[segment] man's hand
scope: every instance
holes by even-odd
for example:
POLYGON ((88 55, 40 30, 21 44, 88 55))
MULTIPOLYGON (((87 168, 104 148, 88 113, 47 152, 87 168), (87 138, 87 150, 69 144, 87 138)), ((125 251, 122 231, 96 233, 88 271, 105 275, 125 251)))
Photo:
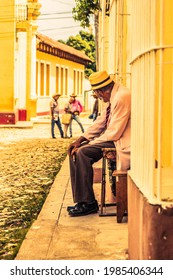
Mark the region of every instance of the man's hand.
POLYGON ((75 141, 76 142, 71 143, 68 149, 68 152, 67 152, 69 156, 73 156, 76 152, 79 147, 80 147, 83 142, 88 142, 88 140, 82 136, 75 141))
POLYGON ((76 142, 71 143, 68 149, 68 152, 67 152, 69 156, 72 156, 77 150, 81 145, 80 141, 79 143, 78 140, 74 141, 76 142))
POLYGON ((77 110, 72 113, 75 115, 79 115, 81 113, 77 110))

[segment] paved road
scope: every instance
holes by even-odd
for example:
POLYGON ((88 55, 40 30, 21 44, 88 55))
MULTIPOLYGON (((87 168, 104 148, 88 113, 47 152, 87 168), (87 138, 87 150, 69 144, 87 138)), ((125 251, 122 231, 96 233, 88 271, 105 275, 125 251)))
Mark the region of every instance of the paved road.
MULTIPOLYGON (((51 138, 50 121, 51 120, 47 120, 43 119, 41 120, 47 123, 38 123, 34 124, 32 128, 10 128, 0 127, 0 145, 4 144, 13 143, 17 141, 28 139, 32 139, 34 138, 41 139, 46 138, 44 139, 49 139, 51 138)), ((75 138, 79 136, 80 136, 81 132, 79 125, 74 121, 73 122, 72 127, 73 133, 73 137, 75 138)), ((81 117, 81 121, 84 127, 86 130, 88 126, 92 124, 92 120, 89 120, 87 116, 83 117, 81 117)), ((57 127, 55 127, 55 133, 58 138, 59 136, 59 132, 57 127)))

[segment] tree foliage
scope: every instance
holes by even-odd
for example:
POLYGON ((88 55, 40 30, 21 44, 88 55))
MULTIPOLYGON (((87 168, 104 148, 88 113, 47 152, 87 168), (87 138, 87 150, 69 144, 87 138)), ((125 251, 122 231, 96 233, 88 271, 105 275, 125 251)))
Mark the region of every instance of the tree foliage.
MULTIPOLYGON (((85 52, 85 53, 92 61, 85 70, 85 75, 88 77, 94 71, 96 71, 96 41, 94 35, 90 33, 84 31, 80 31, 78 35, 74 36, 70 36, 66 42, 59 40, 59 41, 68 45, 78 50, 85 52)), ((91 26, 90 25, 90 21, 91 15, 97 16, 96 15, 100 9, 100 7, 99 0, 75 0, 76 6, 72 9, 73 17, 75 20, 80 22, 80 24, 83 28, 91 26)))
POLYGON ((77 6, 72 9, 73 17, 76 21, 80 21, 80 25, 85 28, 85 27, 89 27, 90 23, 90 16, 96 14, 94 13, 100 9, 99 0, 75 0, 77 6))
POLYGON ((84 52, 92 61, 93 62, 90 62, 88 66, 85 70, 85 74, 87 77, 94 71, 96 71, 96 59, 95 57, 96 53, 95 46, 95 42, 94 35, 85 31, 81 30, 76 36, 70 36, 65 42, 61 40, 59 40, 59 41, 68 45, 76 49, 84 52))

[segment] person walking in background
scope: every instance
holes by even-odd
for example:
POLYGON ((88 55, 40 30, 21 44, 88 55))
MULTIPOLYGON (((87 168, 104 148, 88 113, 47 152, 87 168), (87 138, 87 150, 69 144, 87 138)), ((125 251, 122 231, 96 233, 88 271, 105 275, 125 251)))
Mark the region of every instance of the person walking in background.
POLYGON ((71 121, 69 125, 70 137, 72 137, 72 121, 74 120, 78 123, 80 127, 82 132, 84 132, 84 129, 79 117, 79 116, 83 109, 82 105, 79 100, 76 100, 76 96, 74 93, 70 95, 69 106, 69 112, 71 112, 72 116, 72 117, 71 121))
POLYGON ((69 102, 66 103, 64 109, 65 114, 62 116, 62 122, 64 125, 64 138, 69 138, 71 137, 67 135, 67 133, 70 123, 71 125, 72 119, 72 115, 70 105, 70 99, 69 102), (66 120, 65 121, 64 123, 63 118, 64 116, 66 120), (68 114, 68 119, 67 117, 68 114))
POLYGON ((55 124, 56 124, 59 130, 61 137, 62 138, 64 138, 64 134, 62 129, 61 122, 59 116, 59 107, 58 100, 60 96, 60 94, 56 93, 52 95, 52 99, 50 103, 51 119, 51 132, 52 138, 56 138, 55 135, 55 131, 54 133, 55 128, 55 124))
POLYGON ((91 115, 89 115, 89 119, 93 119, 93 121, 95 121, 98 115, 98 97, 94 92, 94 90, 92 94, 91 97, 92 95, 95 100, 93 105, 93 109, 91 115))
POLYGON ((129 89, 113 81, 106 71, 100 71, 90 75, 89 79, 92 89, 98 97, 100 99, 107 105, 100 116, 94 122, 77 140, 69 145, 68 152, 70 163, 70 174, 73 198, 75 205, 66 207, 70 217, 82 216, 98 212, 98 203, 95 197, 93 186, 93 164, 101 159, 103 156, 102 148, 116 148, 117 154, 117 170, 128 170, 130 167, 130 156, 131 144, 130 140, 131 122, 131 94, 129 89))

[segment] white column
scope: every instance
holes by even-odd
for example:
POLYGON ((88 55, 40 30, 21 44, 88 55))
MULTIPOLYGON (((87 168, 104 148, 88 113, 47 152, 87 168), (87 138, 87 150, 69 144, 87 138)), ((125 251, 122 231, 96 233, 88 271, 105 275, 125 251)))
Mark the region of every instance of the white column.
POLYGON ((26 32, 19 32, 17 33, 18 43, 18 50, 17 63, 16 86, 16 95, 18 98, 18 103, 19 109, 22 109, 26 107, 26 59, 27 43, 27 39, 26 32))
POLYGON ((31 47, 31 95, 31 99, 35 99, 37 98, 36 91, 36 36, 33 36, 31 44, 32 44, 31 47))

